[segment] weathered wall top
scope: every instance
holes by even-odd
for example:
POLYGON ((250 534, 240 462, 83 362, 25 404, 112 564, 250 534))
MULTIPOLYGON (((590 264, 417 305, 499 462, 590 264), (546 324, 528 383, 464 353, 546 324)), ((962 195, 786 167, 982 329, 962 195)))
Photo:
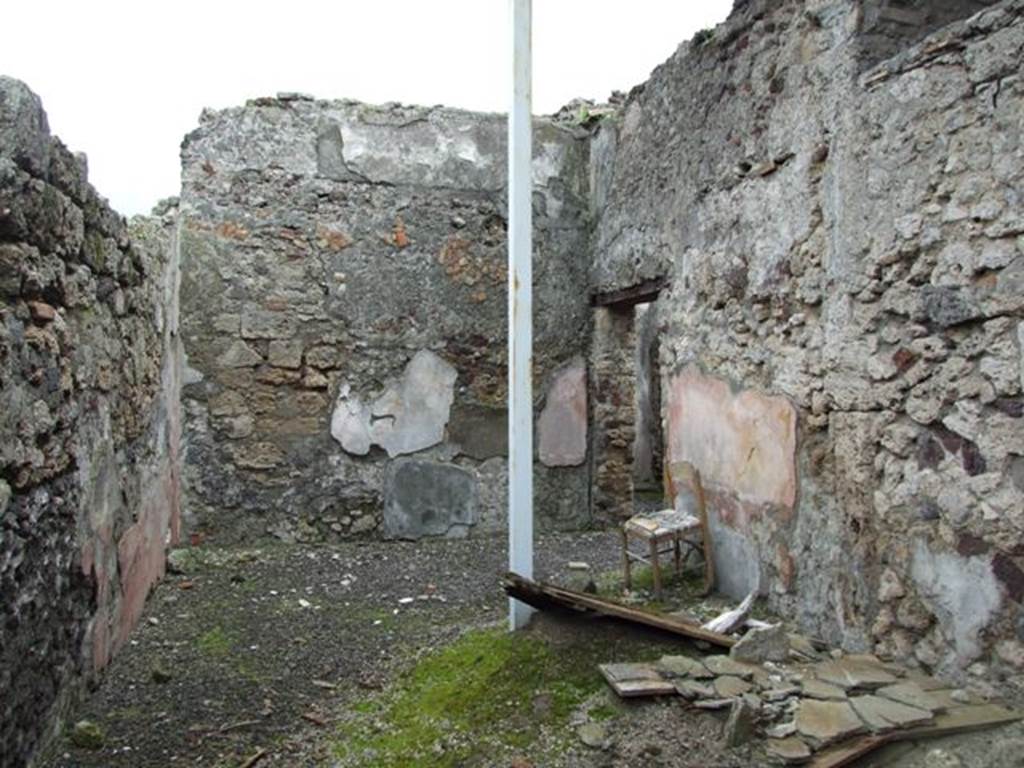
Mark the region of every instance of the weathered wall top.
MULTIPOLYGON (((506 183, 506 126, 504 116, 439 107, 432 108, 394 104, 378 106, 347 100, 323 101, 300 95, 283 94, 277 97, 251 100, 245 107, 203 111, 198 129, 187 135, 183 147, 184 182, 199 183, 204 168, 192 158, 215 157, 220 171, 234 174, 248 170, 276 169, 303 176, 350 182, 458 189, 504 194, 506 183)), ((552 195, 568 194, 583 198, 586 193, 586 166, 578 160, 585 147, 585 135, 543 119, 535 124, 534 184, 552 195)))

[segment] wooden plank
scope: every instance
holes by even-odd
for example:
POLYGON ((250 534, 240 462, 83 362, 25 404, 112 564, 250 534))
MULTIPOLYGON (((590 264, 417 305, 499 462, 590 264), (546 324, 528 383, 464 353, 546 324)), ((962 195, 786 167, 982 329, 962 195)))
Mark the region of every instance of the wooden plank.
POLYGON ((503 588, 508 595, 540 609, 545 609, 556 606, 573 610, 584 610, 677 634, 691 639, 702 640, 720 647, 729 648, 736 644, 736 639, 722 634, 704 629, 698 625, 675 618, 624 605, 608 599, 529 580, 513 573, 507 573, 503 580, 503 588))
POLYGON ((594 292, 591 297, 592 306, 614 306, 625 307, 654 301, 667 284, 667 279, 663 277, 658 277, 624 289, 604 292, 594 292))
POLYGON ((892 742, 933 738, 974 731, 1007 724, 1020 720, 1024 714, 995 704, 963 706, 936 716, 932 723, 909 729, 871 736, 862 737, 833 746, 818 753, 809 764, 810 768, 842 768, 884 745, 892 742))

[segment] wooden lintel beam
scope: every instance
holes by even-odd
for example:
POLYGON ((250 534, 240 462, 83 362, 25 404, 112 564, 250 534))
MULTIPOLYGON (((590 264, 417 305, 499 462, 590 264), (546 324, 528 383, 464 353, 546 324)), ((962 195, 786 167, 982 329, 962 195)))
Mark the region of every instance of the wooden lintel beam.
POLYGON ((591 294, 591 305, 596 306, 626 307, 653 301, 666 286, 668 281, 665 277, 658 277, 627 288, 606 292, 596 291, 591 294))

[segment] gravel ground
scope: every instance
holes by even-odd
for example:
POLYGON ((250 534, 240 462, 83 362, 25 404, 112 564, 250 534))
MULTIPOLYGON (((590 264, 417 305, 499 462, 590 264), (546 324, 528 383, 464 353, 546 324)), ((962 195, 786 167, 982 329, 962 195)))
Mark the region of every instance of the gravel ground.
MULTIPOLYGON (((506 599, 497 584, 508 563, 504 538, 412 543, 363 542, 313 548, 279 545, 247 550, 192 549, 176 555, 177 569, 156 588, 133 638, 108 670, 100 687, 71 719, 95 722, 102 733, 102 747, 85 748, 66 736, 37 764, 42 768, 185 766, 239 768, 258 755, 252 766, 335 766, 332 749, 341 725, 365 704, 384 694, 400 674, 430 651, 450 644, 468 629, 498 625, 505 620, 506 599)), ((735 768, 765 764, 760 745, 725 751, 720 738, 724 716, 687 710, 678 698, 624 704, 602 688, 597 705, 615 709, 616 715, 602 725, 606 735, 603 747, 584 746, 577 738, 559 742, 556 759, 550 745, 536 744, 519 756, 497 755, 455 765, 508 766, 517 768, 642 766, 735 768)), ((1024 765, 1024 733, 1019 728, 923 745, 918 750, 901 750, 872 765, 905 768, 945 768, 1024 765)), ((569 561, 587 561, 595 574, 620 569, 619 539, 616 532, 540 536, 536 546, 536 577, 559 583, 579 583, 581 574, 568 571, 569 561)), ((608 648, 609 660, 626 661, 641 630, 619 624, 544 616, 530 629, 557 651, 597 642, 608 648)), ((655 653, 681 653, 679 639, 653 634, 639 638, 655 653)))

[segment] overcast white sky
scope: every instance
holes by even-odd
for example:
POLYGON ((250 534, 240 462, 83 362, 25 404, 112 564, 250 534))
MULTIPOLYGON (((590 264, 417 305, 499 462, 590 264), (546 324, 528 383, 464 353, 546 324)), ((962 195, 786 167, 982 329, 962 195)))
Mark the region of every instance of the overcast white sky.
MULTIPOLYGON (((124 214, 147 212, 159 198, 177 194, 179 183, 178 147, 204 106, 225 107, 281 91, 302 91, 323 99, 348 97, 376 103, 389 101, 505 112, 508 96, 508 0, 86 0, 8 0, 3 11, 4 43, 0 50, 0 72, 23 80, 41 96, 53 131, 72 149, 88 153, 91 182, 124 214)), ((547 115, 576 96, 604 100, 613 89, 626 90, 646 79, 650 71, 696 31, 724 20, 733 0, 534 0, 534 112, 547 115)))

